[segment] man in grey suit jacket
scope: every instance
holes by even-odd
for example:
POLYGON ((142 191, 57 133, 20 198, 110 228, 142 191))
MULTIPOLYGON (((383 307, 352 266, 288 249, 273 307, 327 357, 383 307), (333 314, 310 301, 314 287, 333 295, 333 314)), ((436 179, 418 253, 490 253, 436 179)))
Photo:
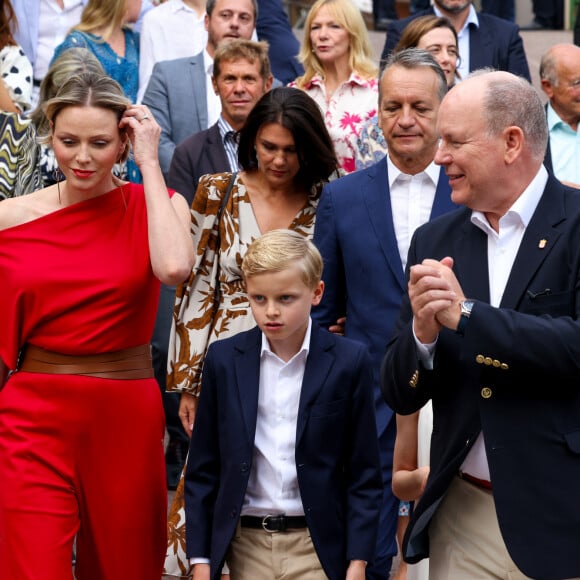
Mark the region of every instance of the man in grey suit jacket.
POLYGON ((236 133, 240 130, 256 102, 271 88, 272 82, 267 44, 239 39, 220 45, 215 54, 212 84, 221 101, 222 112, 217 122, 208 129, 192 135, 179 144, 175 149, 169 172, 168 185, 186 197, 191 205, 200 177, 204 174, 238 170, 236 133))
POLYGON ((160 62, 155 65, 142 102, 149 107, 162 130, 159 148, 159 158, 163 173, 167 177, 175 146, 191 135, 207 128, 217 121, 221 107, 219 99, 215 94, 210 81, 213 68, 213 58, 219 42, 236 38, 250 39, 254 30, 257 12, 256 0, 208 0, 206 8, 206 27, 208 34, 208 40, 205 50, 195 56, 160 62))

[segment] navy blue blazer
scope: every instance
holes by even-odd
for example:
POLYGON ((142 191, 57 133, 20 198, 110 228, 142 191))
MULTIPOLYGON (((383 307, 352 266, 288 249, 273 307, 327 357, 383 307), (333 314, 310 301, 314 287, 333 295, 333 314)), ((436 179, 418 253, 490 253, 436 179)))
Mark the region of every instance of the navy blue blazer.
MULTIPOLYGON (((326 185, 318 206, 315 226, 314 241, 321 253, 324 261, 323 278, 325 282, 325 291, 320 305, 313 309, 313 318, 325 328, 335 323, 338 317, 346 316, 345 336, 367 345, 373 366, 373 380, 378 434, 383 434, 394 415, 382 398, 379 382, 380 365, 399 311, 400 301, 408 288, 398 248, 393 221, 386 159, 382 160, 370 167, 343 177, 326 185)), ((442 168, 431 213, 431 219, 457 208, 451 200, 449 182, 442 168)))
MULTIPOLYGON (((297 425, 295 456, 301 498, 312 541, 325 572, 331 580, 344 580, 348 562, 352 559, 372 560, 376 541, 382 485, 379 468, 377 436, 374 423, 368 358, 362 345, 334 335, 313 324, 309 351, 300 396, 297 425)), ((211 562, 211 577, 217 580, 239 519, 251 469, 257 416, 260 358, 262 335, 258 327, 210 345, 204 363, 202 387, 185 478, 186 538, 188 557, 208 557, 211 562)))
POLYGON ((405 560, 415 562, 429 554, 428 528, 431 518, 481 429, 485 432, 485 445, 500 529, 511 558, 525 575, 540 579, 560 579, 580 576, 580 411, 580 196, 551 177, 526 231, 511 271, 499 308, 490 307, 486 235, 470 221, 471 211, 465 208, 418 228, 409 252, 411 265, 428 258, 454 257, 454 270, 466 296, 476 300, 463 337, 445 328, 439 333, 433 371, 419 364, 412 332, 412 315, 408 297, 404 300, 394 336, 384 360, 381 375, 383 393, 390 406, 404 415, 418 410, 432 398, 434 421, 431 449, 431 468, 425 492, 413 512, 404 542, 405 560))
POLYGON ((197 133, 187 138, 176 147, 173 154, 168 177, 168 186, 183 195, 191 205, 201 175, 219 173, 229 171, 234 171, 238 168, 231 168, 227 156, 217 123, 208 129, 197 133))
MULTIPOLYGON (((491 67, 497 70, 507 71, 531 81, 531 78, 522 40, 517 25, 510 22, 485 13, 478 13, 479 27, 470 27, 470 59, 469 68, 470 72, 486 67, 491 67)), ((388 26, 386 39, 380 61, 385 61, 397 44, 406 25, 412 20, 420 16, 435 14, 432 6, 430 9, 418 12, 411 16, 404 19, 394 21, 388 26)))

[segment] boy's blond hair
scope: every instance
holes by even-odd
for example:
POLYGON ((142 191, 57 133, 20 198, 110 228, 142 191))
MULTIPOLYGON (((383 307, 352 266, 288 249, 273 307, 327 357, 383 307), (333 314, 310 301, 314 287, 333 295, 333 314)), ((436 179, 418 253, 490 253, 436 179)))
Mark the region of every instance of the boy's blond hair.
POLYGON ((301 279, 305 285, 312 289, 321 281, 323 265, 322 258, 318 250, 311 241, 295 231, 284 229, 276 229, 266 233, 252 242, 246 253, 242 263, 242 271, 246 279, 260 274, 278 272, 282 271, 297 264, 301 272, 301 279))

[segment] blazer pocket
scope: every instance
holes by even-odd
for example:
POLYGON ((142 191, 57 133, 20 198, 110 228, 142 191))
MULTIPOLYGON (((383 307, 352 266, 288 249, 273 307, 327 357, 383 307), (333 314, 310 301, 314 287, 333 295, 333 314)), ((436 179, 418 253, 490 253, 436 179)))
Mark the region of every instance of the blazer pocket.
POLYGON ((556 317, 565 316, 575 316, 575 312, 573 308, 574 300, 574 293, 568 291, 564 292, 552 292, 548 289, 536 291, 529 289, 526 294, 526 298, 521 311, 526 313, 538 315, 544 314, 556 317))
POLYGON ((580 430, 569 433, 563 435, 565 439, 569 449, 576 454, 580 454, 580 430))
POLYGON ((347 399, 342 399, 334 401, 316 404, 311 407, 310 414, 311 418, 324 417, 335 415, 346 415, 350 401, 347 399))

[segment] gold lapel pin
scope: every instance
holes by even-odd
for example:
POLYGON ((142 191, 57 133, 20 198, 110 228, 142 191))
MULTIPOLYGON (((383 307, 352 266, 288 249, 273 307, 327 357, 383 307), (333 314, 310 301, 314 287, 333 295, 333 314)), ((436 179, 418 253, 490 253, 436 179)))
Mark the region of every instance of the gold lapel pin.
POLYGON ((539 242, 538 246, 540 249, 544 249, 546 247, 547 241, 546 239, 541 239, 539 242))

